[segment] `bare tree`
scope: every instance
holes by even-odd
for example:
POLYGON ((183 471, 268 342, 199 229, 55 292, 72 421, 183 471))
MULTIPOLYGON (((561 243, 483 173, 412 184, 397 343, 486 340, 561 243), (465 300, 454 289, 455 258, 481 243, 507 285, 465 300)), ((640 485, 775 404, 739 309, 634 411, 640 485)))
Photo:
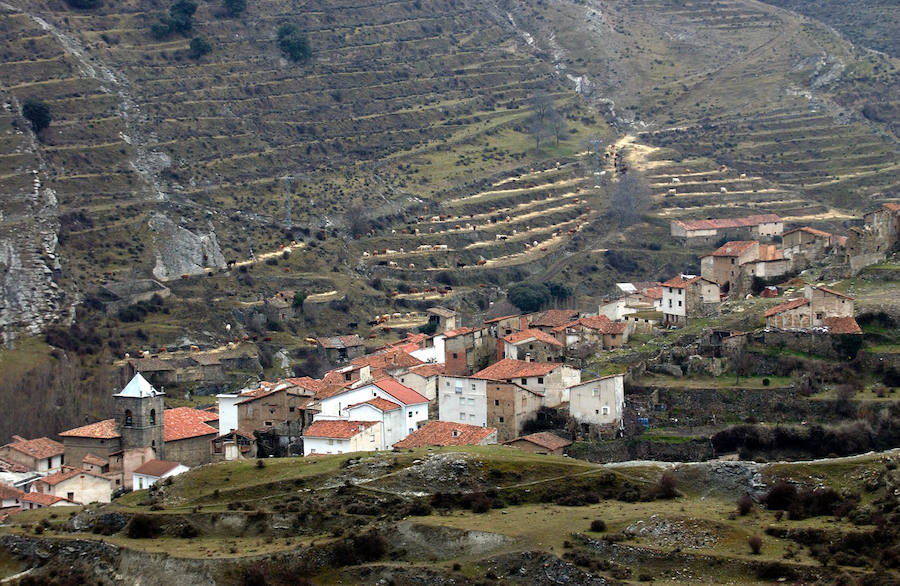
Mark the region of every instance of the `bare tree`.
POLYGON ((630 226, 640 221, 641 213, 646 207, 650 199, 650 192, 643 177, 638 173, 632 172, 621 177, 617 183, 611 198, 608 213, 610 220, 621 229, 630 226))
POLYGON ((536 149, 539 149, 542 141, 550 137, 553 132, 551 120, 555 112, 553 104, 553 98, 548 92, 541 90, 532 95, 529 99, 529 106, 532 113, 528 123, 528 130, 534 139, 536 144, 536 149))
POLYGON ((562 136, 569 130, 564 117, 560 113, 555 110, 551 110, 549 117, 549 126, 555 138, 557 148, 559 146, 562 136))

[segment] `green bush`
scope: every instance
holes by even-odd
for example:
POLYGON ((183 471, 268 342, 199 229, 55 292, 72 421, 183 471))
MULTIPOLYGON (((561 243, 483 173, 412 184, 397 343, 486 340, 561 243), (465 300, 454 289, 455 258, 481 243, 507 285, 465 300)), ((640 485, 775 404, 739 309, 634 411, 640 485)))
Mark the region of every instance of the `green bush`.
POLYGON ((302 34, 296 26, 291 24, 283 24, 278 30, 277 34, 279 47, 283 54, 292 61, 298 62, 307 59, 311 54, 311 50, 306 36, 302 34))
POLYGON ((193 38, 190 42, 190 56, 195 59, 197 59, 211 52, 212 46, 210 42, 204 37, 199 36, 193 38))
POLYGON ((228 16, 234 17, 242 13, 246 10, 246 0, 224 0, 223 4, 228 16))
POLYGON ((31 124, 33 130, 36 134, 49 126, 52 120, 52 116, 48 105, 36 99, 26 99, 22 107, 22 114, 31 124))

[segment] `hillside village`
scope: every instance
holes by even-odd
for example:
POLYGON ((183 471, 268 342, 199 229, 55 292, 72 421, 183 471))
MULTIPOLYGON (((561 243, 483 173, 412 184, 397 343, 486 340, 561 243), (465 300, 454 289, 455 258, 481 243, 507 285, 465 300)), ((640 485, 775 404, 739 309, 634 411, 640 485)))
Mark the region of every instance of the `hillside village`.
MULTIPOLYGON (((844 274, 881 259, 900 242, 900 205, 887 204, 866 216, 864 226, 843 237, 804 226, 785 231, 780 217, 769 215, 724 220, 672 221, 672 236, 687 246, 705 246, 700 275, 678 274, 663 282, 617 283, 615 298, 604 299, 593 313, 563 308, 501 316, 463 327, 468 317, 440 305, 429 309, 425 333, 414 333, 370 351, 357 334, 313 339, 324 362, 334 366, 321 377, 286 377, 215 395, 215 404, 198 408, 187 406, 167 408, 163 384, 178 384, 164 356, 130 358, 126 363, 132 380, 114 394, 112 417, 59 432, 59 439, 16 437, 0 449, 0 478, 5 512, 108 501, 126 491, 146 489, 160 480, 206 464, 275 455, 301 457, 434 446, 503 444, 537 454, 561 454, 575 439, 613 439, 630 433, 645 406, 625 392, 634 374, 626 363, 601 374, 585 357, 610 355, 627 348, 632 336, 688 327, 702 319, 709 344, 696 357, 723 357, 739 376, 742 349, 754 338, 765 346, 806 350, 815 345, 819 354, 839 357, 861 337, 852 295, 793 276, 815 264, 831 274, 844 274), (716 325, 722 303, 757 297, 763 301, 765 328, 752 332, 724 330, 716 325), (542 421, 561 417, 553 434, 542 421), (728 240, 711 250, 708 245, 728 240)), ((223 379, 223 361, 210 359, 193 348, 186 373, 211 369, 211 378, 223 379)))

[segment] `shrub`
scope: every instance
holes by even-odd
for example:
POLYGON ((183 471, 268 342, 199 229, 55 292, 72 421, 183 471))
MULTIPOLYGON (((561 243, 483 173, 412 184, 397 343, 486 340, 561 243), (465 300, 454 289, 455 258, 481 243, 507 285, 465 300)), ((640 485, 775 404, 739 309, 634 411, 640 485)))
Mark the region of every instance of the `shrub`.
POLYGON ((246 10, 246 0, 224 0, 223 5, 228 16, 234 17, 242 13, 246 10))
POLYGON ((759 555, 761 550, 762 540, 760 536, 756 535, 753 535, 748 538, 748 544, 751 550, 754 555, 759 555))
POLYGON ((666 499, 671 499, 678 496, 677 483, 673 473, 669 470, 665 470, 660 478, 656 488, 656 494, 657 498, 666 499))
POLYGON ((22 114, 30 123, 34 132, 38 133, 49 126, 52 118, 49 106, 43 102, 30 98, 24 101, 22 108, 22 114))
POLYGON ((160 531, 157 519, 151 515, 143 514, 137 514, 131 519, 126 527, 126 534, 129 538, 136 539, 145 539, 154 538, 159 535, 160 531))
POLYGON ((763 386, 770 386, 771 382, 769 378, 767 377, 766 377, 762 379, 762 382, 763 386))
POLYGON ((778 481, 769 491, 762 500, 769 510, 779 510, 784 511, 790 509, 797 495, 797 490, 793 485, 783 481, 778 481))
POLYGON ((197 59, 211 52, 212 46, 210 42, 204 37, 199 36, 193 38, 190 42, 190 56, 195 59, 197 59))
POLYGON ((101 4, 100 0, 66 0, 68 5, 73 8, 80 9, 91 9, 99 7, 101 4))
POLYGON ((257 459, 255 465, 257 469, 261 469, 265 467, 265 461, 261 459, 257 459))
POLYGON ((302 34, 296 26, 291 24, 283 24, 278 30, 277 34, 279 47, 283 54, 291 60, 297 62, 307 59, 311 54, 311 50, 306 36, 302 34))
POLYGON ((480 494, 473 495, 470 506, 473 513, 479 514, 488 512, 491 508, 492 504, 491 500, 484 494, 478 493, 480 494))
POLYGON ((752 510, 753 506, 753 500, 749 495, 745 494, 737 500, 737 506, 738 512, 741 516, 745 516, 752 510))
POLYGON ((606 522, 600 519, 596 519, 591 522, 590 527, 590 531, 595 532, 606 532, 606 522))

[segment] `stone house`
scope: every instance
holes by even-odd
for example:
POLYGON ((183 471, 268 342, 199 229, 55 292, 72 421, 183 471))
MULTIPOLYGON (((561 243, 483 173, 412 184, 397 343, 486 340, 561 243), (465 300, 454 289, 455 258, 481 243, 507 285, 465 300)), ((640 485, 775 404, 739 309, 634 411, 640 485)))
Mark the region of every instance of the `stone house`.
POLYGON ((670 227, 671 237, 686 246, 712 246, 723 239, 746 240, 769 240, 782 235, 784 228, 783 220, 775 214, 764 214, 735 218, 727 218, 696 220, 672 220, 670 227))
POLYGON ((720 301, 718 284, 702 277, 690 275, 680 275, 662 283, 663 293, 663 322, 665 326, 685 326, 690 319, 703 316, 708 310, 720 301))
POLYGON ((298 309, 294 305, 295 291, 291 290, 278 291, 274 296, 264 300, 263 311, 269 319, 280 322, 286 321, 295 318, 298 309))
POLYGON ((510 315, 484 320, 483 325, 489 328, 491 336, 498 339, 524 329, 528 328, 527 321, 520 315, 510 315))
POLYGON ((826 327, 828 319, 840 319, 846 321, 831 321, 835 328, 835 333, 857 333, 861 331, 853 319, 854 313, 854 298, 824 286, 807 285, 804 289, 804 297, 793 299, 773 307, 766 311, 765 315, 767 327, 782 329, 804 329, 814 327, 826 327), (848 323, 847 319, 853 320, 853 324, 848 323))
POLYGON ((559 340, 565 343, 566 348, 573 348, 581 344, 595 344, 604 349, 612 349, 620 347, 626 343, 632 331, 627 321, 614 322, 604 315, 599 315, 590 317, 584 317, 553 329, 553 333, 559 340))
POLYGON ((445 373, 452 375, 470 375, 483 364, 490 360, 494 347, 488 334, 487 328, 460 328, 444 332, 445 363, 445 373))
POLYGON ((45 437, 28 440, 18 435, 13 435, 13 441, 0 448, 0 458, 22 465, 28 470, 43 473, 55 471, 63 465, 64 446, 60 443, 45 437))
POLYGON ((478 372, 473 376, 480 378, 518 384, 544 397, 544 405, 548 407, 555 407, 569 400, 568 395, 568 388, 580 382, 581 375, 580 370, 564 364, 527 362, 506 358, 478 372))
POLYGON ((812 326, 811 313, 809 309, 809 299, 804 297, 790 300, 786 302, 770 308, 765 312, 766 324, 768 328, 791 329, 804 329, 812 326))
POLYGON ((784 233, 782 243, 784 257, 792 261, 794 268, 801 269, 816 261, 822 260, 831 251, 835 241, 833 235, 827 232, 809 227, 803 226, 784 233))
POLYGON ((211 441, 212 445, 212 459, 214 462, 225 461, 230 461, 240 459, 252 459, 257 457, 257 442, 254 433, 237 429, 233 429, 218 436, 211 441))
POLYGON ((338 336, 319 338, 316 341, 319 352, 326 361, 331 364, 338 364, 346 362, 365 354, 365 346, 363 340, 357 335, 349 335, 347 336, 338 336))
POLYGON ((197 466, 212 462, 211 451, 211 440, 218 436, 218 415, 209 412, 185 407, 164 410, 164 431, 165 453, 167 458, 172 461, 176 461, 190 467, 197 466))
POLYGON ((822 325, 825 317, 854 317, 854 298, 822 285, 815 286, 807 285, 804 289, 804 297, 810 300, 810 304, 813 325, 822 325))
POLYGON ((189 470, 189 468, 177 462, 164 461, 155 459, 147 462, 133 471, 133 477, 132 484, 135 490, 140 490, 149 488, 162 479, 180 474, 189 470))
POLYGON ((900 203, 884 203, 881 208, 864 214, 864 226, 850 228, 848 232, 844 261, 854 275, 867 266, 881 262, 900 244, 900 203))
POLYGON ((514 438, 521 433, 524 425, 527 421, 535 418, 538 411, 544 403, 544 395, 518 384, 502 381, 486 381, 486 420, 487 426, 496 428, 498 441, 506 441, 514 438))
POLYGON ((739 289, 739 283, 741 275, 741 265, 754 261, 759 258, 759 241, 734 241, 726 243, 710 254, 701 257, 701 276, 706 279, 717 283, 723 292, 730 292, 732 288, 739 289))
POLYGON ((550 432, 540 432, 516 438, 510 441, 505 442, 505 444, 531 453, 550 455, 563 455, 565 448, 573 443, 550 432))
POLYGON ((394 445, 395 448, 410 449, 422 447, 437 446, 492 445, 497 443, 497 430, 492 428, 437 420, 427 421, 424 425, 401 441, 394 445))
POLYGON ((237 412, 237 425, 230 429, 221 428, 223 432, 238 429, 248 431, 271 429, 285 422, 294 422, 298 425, 297 435, 311 423, 315 413, 310 407, 314 393, 283 380, 273 385, 267 385, 240 395, 235 405, 237 412))
POLYGON ((564 344, 550 334, 537 329, 530 328, 509 334, 500 338, 503 342, 503 352, 497 356, 498 360, 509 358, 531 362, 561 362, 564 356, 565 348, 564 344))
POLYGON ((77 504, 87 504, 95 502, 105 503, 111 501, 111 496, 114 489, 113 484, 109 478, 83 470, 67 466, 63 466, 60 471, 37 480, 31 485, 31 492, 37 492, 62 498, 77 504))
POLYGON ((646 311, 629 314, 624 317, 624 321, 631 329, 632 333, 652 333, 656 327, 663 323, 664 315, 661 311, 646 311))
POLYGON ((581 316, 577 310, 563 309, 552 309, 527 316, 528 326, 530 328, 537 329, 552 334, 553 329, 564 325, 578 319, 581 316))
POLYGON ((13 510, 21 509, 22 498, 25 494, 23 491, 15 487, 0 483, 0 515, 13 510))
POLYGON ((380 441, 383 436, 381 421, 325 420, 316 420, 304 433, 303 438, 304 456, 330 454, 338 454, 368 451, 377 451, 387 449, 380 441))
POLYGON ((428 317, 428 325, 434 328, 433 333, 439 334, 449 330, 453 330, 457 329, 457 312, 443 307, 434 307, 426 310, 428 317))
POLYGON ((600 426, 617 429, 622 429, 625 404, 624 385, 624 374, 616 374, 589 380, 570 387, 569 392, 570 403, 569 410, 572 417, 580 424, 587 426, 600 426))

